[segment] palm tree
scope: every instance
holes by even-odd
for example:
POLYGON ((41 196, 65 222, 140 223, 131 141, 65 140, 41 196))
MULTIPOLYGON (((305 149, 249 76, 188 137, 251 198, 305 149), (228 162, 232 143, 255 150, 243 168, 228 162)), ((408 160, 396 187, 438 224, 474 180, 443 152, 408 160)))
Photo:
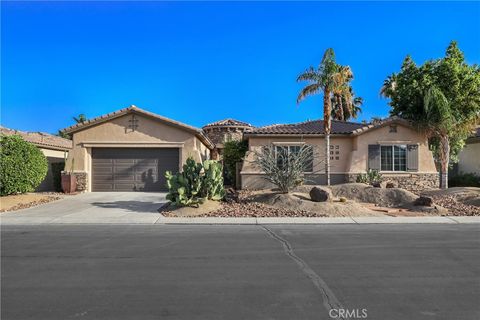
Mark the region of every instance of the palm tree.
POLYGON ((335 87, 335 77, 339 68, 335 61, 334 49, 330 48, 325 51, 325 52, 318 68, 311 67, 297 77, 297 81, 307 81, 308 83, 300 92, 297 98, 297 104, 298 104, 307 97, 319 94, 323 94, 323 106, 325 141, 325 164, 326 184, 330 186, 330 143, 331 121, 331 111, 332 113, 331 102, 332 95, 335 87))
POLYGON ((337 110, 335 119, 336 118, 341 121, 344 121, 345 110, 351 108, 352 100, 350 81, 353 79, 353 74, 349 66, 343 66, 339 65, 337 71, 334 75, 334 81, 335 83, 333 89, 333 101, 334 99, 333 109, 337 110))
POLYGON ((351 86, 349 86, 349 92, 347 96, 339 97, 342 102, 341 106, 337 103, 335 98, 332 98, 332 118, 336 120, 343 121, 347 121, 352 118, 356 119, 362 111, 361 107, 363 104, 363 98, 356 96, 351 86), (349 99, 349 102, 345 99, 349 99))
POLYGON ((87 119, 85 115, 86 114, 79 114, 78 117, 72 117, 75 122, 78 123, 83 123, 87 121, 87 119))
POLYGON ((449 135, 452 129, 455 125, 455 118, 452 116, 451 111, 450 103, 441 90, 435 86, 431 86, 426 92, 424 96, 424 112, 417 124, 426 134, 431 139, 438 139, 439 144, 439 149, 437 153, 440 164, 440 189, 448 189, 448 172, 450 153, 450 146, 449 135))
POLYGON ((392 92, 395 90, 396 86, 396 75, 394 74, 392 74, 385 79, 382 86, 380 90, 380 96, 385 97, 390 97, 392 92))

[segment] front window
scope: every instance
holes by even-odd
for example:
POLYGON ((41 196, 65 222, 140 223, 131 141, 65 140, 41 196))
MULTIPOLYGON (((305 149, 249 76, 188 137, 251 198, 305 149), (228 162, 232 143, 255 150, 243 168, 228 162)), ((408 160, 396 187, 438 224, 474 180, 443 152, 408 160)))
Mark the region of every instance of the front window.
POLYGON ((407 145, 389 145, 387 146, 381 146, 381 171, 406 171, 407 163, 407 155, 406 157, 407 149, 407 145))
MULTIPOLYGON (((276 146, 275 150, 276 152, 277 165, 280 169, 284 169, 285 167, 285 163, 290 157, 298 155, 302 147, 299 145, 291 145, 289 146, 276 146)), ((313 170, 313 149, 309 147, 308 152, 310 153, 309 156, 309 160, 306 166, 306 168, 305 172, 312 172, 313 170)))

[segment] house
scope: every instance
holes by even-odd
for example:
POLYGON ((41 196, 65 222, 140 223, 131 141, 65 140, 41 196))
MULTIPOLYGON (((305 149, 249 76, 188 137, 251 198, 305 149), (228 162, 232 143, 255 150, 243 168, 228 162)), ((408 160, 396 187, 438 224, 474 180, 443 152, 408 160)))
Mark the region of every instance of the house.
POLYGON ((177 172, 185 162, 187 158, 191 156, 198 162, 209 158, 214 145, 202 130, 162 116, 143 110, 132 105, 132 106, 74 125, 63 130, 64 132, 72 135, 73 147, 67 160, 66 171, 71 171, 77 178, 77 191, 164 191, 166 188, 165 171, 177 172))
POLYGON ((206 125, 201 128, 205 133, 215 145, 215 147, 212 153, 212 158, 221 159, 223 152, 224 147, 224 143, 231 140, 241 141, 243 138, 243 133, 250 130, 254 128, 251 124, 247 123, 237 120, 229 118, 211 123, 206 125))
POLYGON ((459 154, 459 161, 456 167, 456 172, 461 174, 462 173, 473 173, 480 177, 480 158, 479 160, 480 152, 480 127, 477 127, 475 133, 470 137, 466 141, 466 145, 459 154))
POLYGON ((35 191, 56 191, 55 189, 54 181, 55 169, 53 168, 55 163, 64 163, 69 151, 72 149, 72 141, 64 138, 41 132, 28 132, 10 129, 4 127, 0 127, 0 134, 5 135, 19 135, 26 141, 35 145, 40 149, 47 159, 48 163, 48 168, 47 175, 35 191))
MULTIPOLYGON (((367 124, 337 121, 333 120, 331 133, 330 160, 331 184, 354 182, 360 174, 366 173, 369 168, 380 171, 385 179, 396 183, 400 187, 416 192, 428 188, 437 188, 439 184, 439 175, 436 169, 432 153, 429 148, 426 136, 412 127, 408 121, 396 117, 392 117, 372 124, 367 124)), ((289 152, 295 152, 295 148, 305 143, 314 147, 313 166, 310 172, 304 173, 308 184, 325 184, 326 180, 324 169, 324 127, 322 119, 293 124, 273 125, 253 129, 244 133, 244 139, 248 140, 249 150, 240 173, 242 189, 257 189, 274 187, 263 178, 264 173, 255 165, 255 152, 260 150, 262 146, 271 145, 288 148, 289 152)))

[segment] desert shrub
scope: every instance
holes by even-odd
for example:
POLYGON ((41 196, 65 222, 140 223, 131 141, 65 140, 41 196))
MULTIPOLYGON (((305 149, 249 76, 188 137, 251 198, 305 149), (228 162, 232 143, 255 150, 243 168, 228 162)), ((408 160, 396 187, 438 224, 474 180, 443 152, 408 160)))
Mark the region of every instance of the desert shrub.
POLYGON ((234 187, 236 184, 236 163, 242 161, 248 149, 248 141, 240 141, 233 140, 225 142, 223 152, 223 160, 225 167, 226 178, 234 187))
POLYGON ((61 182, 61 173, 64 169, 65 167, 65 163, 63 162, 54 162, 56 163, 51 163, 51 167, 53 180, 53 184, 54 190, 58 192, 62 191, 61 182))
POLYGON ((37 186, 42 182, 46 175, 48 170, 48 163, 46 158, 40 150, 36 146, 31 143, 24 141, 23 138, 17 135, 10 136, 0 136, 0 195, 5 195, 29 192, 34 191, 37 186))
POLYGON ((313 147, 309 145, 304 144, 300 146, 296 146, 294 153, 288 146, 280 146, 270 145, 264 146, 259 150, 254 151, 255 155, 254 163, 265 173, 265 179, 279 188, 281 192, 287 193, 296 187, 303 184, 306 181, 305 176, 305 172, 313 172, 313 147))
POLYGON ((373 184, 382 182, 382 177, 381 173, 377 170, 375 170, 369 169, 366 174, 361 174, 357 176, 356 182, 358 183, 373 184))
POLYGON ((448 181, 449 187, 480 187, 480 176, 476 175, 473 173, 464 173, 454 176, 450 176, 448 181))
POLYGON ((221 200, 225 195, 223 184, 222 166, 218 161, 210 160, 206 160, 203 164, 195 162, 194 158, 189 157, 183 167, 183 171, 173 174, 169 171, 166 172, 167 186, 169 191, 166 197, 167 199, 178 206, 194 206, 202 203, 205 199, 216 200, 221 200))

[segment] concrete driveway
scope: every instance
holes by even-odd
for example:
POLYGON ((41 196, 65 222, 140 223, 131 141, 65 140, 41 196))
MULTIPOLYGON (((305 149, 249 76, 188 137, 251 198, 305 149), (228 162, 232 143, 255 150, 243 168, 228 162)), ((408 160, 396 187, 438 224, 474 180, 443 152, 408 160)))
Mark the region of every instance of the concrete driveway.
POLYGON ((138 223, 155 223, 161 216, 157 211, 165 201, 166 193, 122 192, 99 192, 95 193, 88 193, 72 196, 66 196, 61 200, 31 208, 12 212, 4 213, 0 215, 0 220, 2 224, 31 224, 54 223, 85 223, 100 224, 105 223, 109 224, 138 223))

